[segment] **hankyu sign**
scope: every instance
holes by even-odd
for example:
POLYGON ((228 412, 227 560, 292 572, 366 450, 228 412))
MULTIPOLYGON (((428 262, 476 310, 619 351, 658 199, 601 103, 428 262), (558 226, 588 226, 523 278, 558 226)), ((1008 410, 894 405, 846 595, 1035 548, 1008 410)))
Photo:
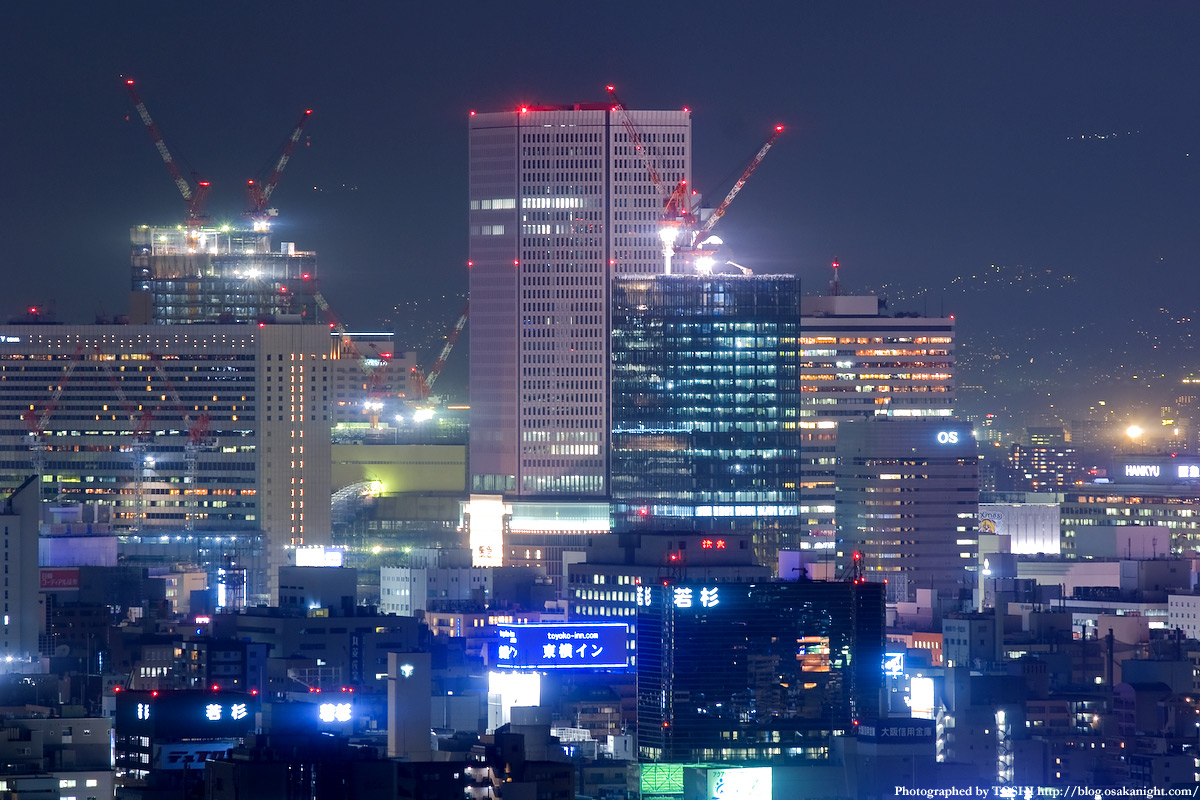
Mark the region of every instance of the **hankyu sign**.
POLYGON ((502 669, 623 668, 627 666, 626 643, 628 632, 626 623, 540 623, 501 626, 498 631, 499 640, 493 652, 495 665, 502 669))
POLYGON ((1160 465, 1132 464, 1126 464, 1124 470, 1125 477, 1160 477, 1161 469, 1160 465))

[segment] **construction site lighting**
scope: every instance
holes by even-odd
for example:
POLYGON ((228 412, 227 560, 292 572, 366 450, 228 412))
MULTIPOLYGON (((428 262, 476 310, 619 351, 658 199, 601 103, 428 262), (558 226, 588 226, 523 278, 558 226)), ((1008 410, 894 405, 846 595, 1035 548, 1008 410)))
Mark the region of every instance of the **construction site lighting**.
POLYGON ((667 245, 674 243, 677 236, 677 231, 674 227, 664 226, 659 229, 658 235, 661 241, 667 245))
POLYGON ((413 417, 413 421, 418 423, 433 419, 435 414, 433 409, 425 408, 415 410, 413 417))

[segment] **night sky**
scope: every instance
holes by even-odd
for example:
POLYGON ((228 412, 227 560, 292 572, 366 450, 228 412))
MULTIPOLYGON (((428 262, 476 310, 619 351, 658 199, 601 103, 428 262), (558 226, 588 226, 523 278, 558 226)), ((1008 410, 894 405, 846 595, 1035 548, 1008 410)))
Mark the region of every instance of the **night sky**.
POLYGON ((468 111, 604 99, 604 84, 613 82, 631 108, 692 108, 695 185, 716 200, 778 121, 789 128, 718 228, 740 262, 762 271, 797 271, 812 292, 823 289, 835 256, 849 290, 906 282, 935 289, 994 263, 1055 270, 1079 277, 1080 304, 1110 303, 1133 294, 1171 299, 1197 288, 1197 158, 1200 4, 1177 2, 651 3, 633 13, 631 3, 8 3, 0 15, 0 63, 5 77, 0 134, 0 259, 4 276, 0 316, 32 303, 56 302, 59 319, 90 322, 95 314, 127 311, 129 225, 177 222, 184 207, 123 91, 122 76, 134 77, 176 157, 214 183, 209 205, 214 220, 240 218, 245 179, 266 173, 303 108, 315 109, 306 135, 271 202, 282 211, 276 237, 319 252, 323 292, 351 327, 376 326, 397 304, 421 303, 439 325, 452 323, 466 288, 466 140, 468 111))

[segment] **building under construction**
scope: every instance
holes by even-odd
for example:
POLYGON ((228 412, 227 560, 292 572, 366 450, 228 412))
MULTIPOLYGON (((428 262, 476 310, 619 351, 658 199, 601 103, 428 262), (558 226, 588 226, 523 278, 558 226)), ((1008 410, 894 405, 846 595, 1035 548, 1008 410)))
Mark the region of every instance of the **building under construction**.
POLYGON ((211 184, 194 173, 190 179, 183 174, 132 80, 124 82, 137 113, 187 208, 184 223, 172 227, 138 226, 131 230, 132 297, 129 316, 131 324, 256 323, 285 322, 317 323, 316 253, 297 251, 293 242, 273 246, 269 226, 279 212, 268 204, 313 111, 306 109, 285 142, 270 174, 262 181, 248 180, 248 227, 212 226, 204 208, 211 184))
POLYGON ((130 308, 131 324, 161 324, 289 322, 314 323, 320 322, 316 298, 316 253, 296 250, 294 243, 286 242, 273 248, 269 230, 257 229, 194 225, 171 227, 140 225, 131 230, 132 294, 130 308))

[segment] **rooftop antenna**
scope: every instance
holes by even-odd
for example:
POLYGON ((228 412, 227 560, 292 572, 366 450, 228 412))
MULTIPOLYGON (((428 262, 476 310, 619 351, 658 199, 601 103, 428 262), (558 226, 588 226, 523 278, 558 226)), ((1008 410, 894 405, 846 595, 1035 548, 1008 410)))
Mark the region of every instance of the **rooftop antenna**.
POLYGON ((841 288, 838 273, 840 266, 839 262, 835 259, 831 264, 833 277, 829 284, 830 296, 840 296, 841 292, 841 288))

